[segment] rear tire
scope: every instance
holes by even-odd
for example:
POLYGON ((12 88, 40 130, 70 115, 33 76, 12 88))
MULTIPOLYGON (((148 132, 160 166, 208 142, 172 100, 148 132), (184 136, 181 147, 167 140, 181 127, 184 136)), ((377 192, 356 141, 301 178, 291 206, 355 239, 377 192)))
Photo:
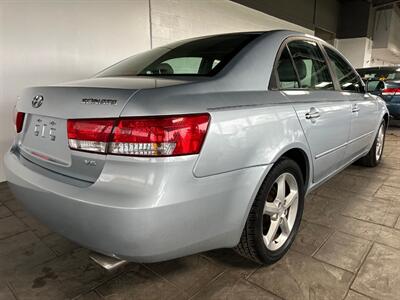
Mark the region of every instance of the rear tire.
POLYGON ((242 234, 239 244, 234 248, 236 252, 245 257, 258 263, 266 264, 270 264, 274 263, 283 257, 290 247, 294 240, 299 228, 303 211, 304 203, 304 181, 300 167, 296 162, 288 158, 282 158, 274 166, 265 179, 254 201, 244 228, 242 234))
POLYGON ((385 139, 386 128, 386 124, 385 120, 383 120, 379 128, 373 144, 370 150, 367 155, 361 158, 358 162, 360 165, 368 167, 375 167, 381 162, 384 147, 385 139))

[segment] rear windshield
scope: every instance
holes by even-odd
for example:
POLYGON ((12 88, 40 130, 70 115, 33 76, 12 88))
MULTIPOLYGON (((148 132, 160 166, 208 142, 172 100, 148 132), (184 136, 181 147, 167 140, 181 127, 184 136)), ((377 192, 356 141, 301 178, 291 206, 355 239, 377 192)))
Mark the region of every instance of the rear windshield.
POLYGON ((395 80, 400 80, 400 68, 394 69, 376 69, 373 68, 369 69, 359 69, 357 70, 360 75, 363 79, 364 80, 376 81, 395 80))
POLYGON ((128 58, 114 65, 98 74, 97 77, 133 76, 158 76, 162 77, 169 76, 210 76, 214 75, 220 71, 242 48, 259 35, 252 33, 242 34, 235 34, 223 35, 197 39, 186 42, 173 44, 162 47, 156 48, 128 58))

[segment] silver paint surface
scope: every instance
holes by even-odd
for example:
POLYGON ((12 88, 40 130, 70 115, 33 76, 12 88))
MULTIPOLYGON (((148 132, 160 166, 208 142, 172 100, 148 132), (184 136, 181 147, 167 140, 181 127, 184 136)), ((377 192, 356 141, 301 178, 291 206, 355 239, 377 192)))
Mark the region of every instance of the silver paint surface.
POLYGON ((286 31, 267 32, 249 44, 216 76, 208 78, 150 78, 136 77, 94 78, 52 86, 28 88, 17 104, 17 110, 27 113, 23 132, 17 135, 13 148, 4 158, 7 179, 13 192, 26 208, 52 229, 84 246, 104 254, 131 261, 150 262, 164 260, 216 248, 235 246, 238 242, 250 208, 261 184, 275 162, 288 151, 294 149, 302 151, 307 157, 310 168, 307 190, 312 190, 369 151, 383 117, 387 112, 385 104, 379 97, 338 91, 290 91, 268 90, 271 73, 279 47, 286 38, 305 35, 286 31), (200 155, 160 158, 126 157, 71 151, 67 146, 66 119, 189 114, 187 113, 210 113, 211 123, 200 155), (54 122, 55 140, 46 131, 35 136, 35 121, 39 118, 47 124, 54 122), (116 99, 115 105, 82 105, 82 99, 116 99), (40 107, 33 109, 31 101, 37 95, 42 95, 45 99, 40 107), (306 114, 318 112, 320 117, 308 119, 306 114), (352 111, 354 103, 358 105, 359 111, 352 111))

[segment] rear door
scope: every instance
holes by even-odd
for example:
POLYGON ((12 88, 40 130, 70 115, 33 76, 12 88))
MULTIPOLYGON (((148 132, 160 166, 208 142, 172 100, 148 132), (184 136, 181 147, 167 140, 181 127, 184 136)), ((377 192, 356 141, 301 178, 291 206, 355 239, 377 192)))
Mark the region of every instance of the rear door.
POLYGON ((288 42, 287 47, 282 52, 278 67, 278 76, 279 86, 283 94, 290 99, 305 133, 312 154, 314 174, 313 181, 317 182, 323 179, 336 170, 343 162, 346 144, 349 138, 351 111, 348 99, 335 90, 335 86, 330 71, 323 54, 318 44, 311 40, 293 40, 288 42))
POLYGON ((371 146, 371 142, 373 141, 378 120, 378 103, 374 98, 365 91, 364 85, 360 77, 346 60, 334 49, 329 47, 325 47, 325 50, 332 66, 334 70, 341 89, 344 95, 348 98, 351 103, 351 127, 350 136, 345 156, 346 161, 350 161, 367 150, 371 146))

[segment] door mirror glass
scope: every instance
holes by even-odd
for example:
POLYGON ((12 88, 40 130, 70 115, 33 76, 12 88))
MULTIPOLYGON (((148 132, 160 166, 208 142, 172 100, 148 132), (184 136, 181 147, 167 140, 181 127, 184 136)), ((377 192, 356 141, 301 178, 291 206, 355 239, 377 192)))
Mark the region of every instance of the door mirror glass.
POLYGON ((371 94, 379 95, 385 87, 385 85, 383 81, 377 80, 373 78, 371 79, 367 78, 363 80, 365 84, 365 85, 366 92, 373 93, 371 94))

